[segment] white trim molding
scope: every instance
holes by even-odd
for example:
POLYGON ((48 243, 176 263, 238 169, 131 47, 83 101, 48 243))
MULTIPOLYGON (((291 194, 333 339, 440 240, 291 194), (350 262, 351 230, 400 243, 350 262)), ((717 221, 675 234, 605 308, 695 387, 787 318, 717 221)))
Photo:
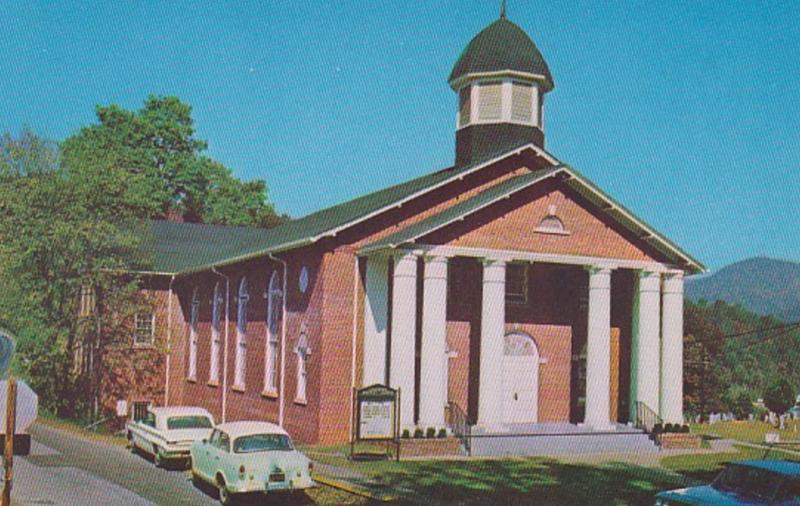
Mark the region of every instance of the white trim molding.
POLYGON ((574 255, 531 252, 516 250, 505 250, 443 245, 416 245, 412 250, 421 254, 450 257, 461 256, 500 260, 508 262, 515 261, 521 261, 537 263, 550 263, 583 266, 595 266, 600 268, 644 270, 656 273, 672 273, 683 272, 680 268, 673 265, 656 262, 574 255))

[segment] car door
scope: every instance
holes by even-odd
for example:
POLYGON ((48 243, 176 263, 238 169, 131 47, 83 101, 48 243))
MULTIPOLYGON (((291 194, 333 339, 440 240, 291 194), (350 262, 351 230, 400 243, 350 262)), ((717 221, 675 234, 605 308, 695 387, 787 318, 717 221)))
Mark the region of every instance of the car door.
POLYGON ((148 411, 144 417, 135 423, 135 430, 132 431, 132 441, 135 447, 146 452, 152 452, 152 446, 149 442, 147 437, 149 428, 155 426, 155 415, 148 411))
POLYGON ((144 419, 140 422, 142 423, 141 432, 142 440, 140 446, 141 449, 149 453, 154 453, 153 447, 154 433, 156 425, 156 417, 154 413, 148 412, 144 419))
POLYGON ((222 471, 226 481, 230 473, 229 468, 231 464, 230 453, 230 438, 227 433, 220 431, 218 443, 215 449, 217 454, 212 455, 212 464, 215 475, 217 471, 222 471))
POLYGON ((213 459, 211 454, 215 451, 215 447, 218 443, 220 431, 216 429, 214 429, 206 442, 199 445, 198 450, 194 456, 195 460, 194 464, 197 471, 204 477, 208 479, 213 478, 213 471, 211 468, 211 463, 213 459))

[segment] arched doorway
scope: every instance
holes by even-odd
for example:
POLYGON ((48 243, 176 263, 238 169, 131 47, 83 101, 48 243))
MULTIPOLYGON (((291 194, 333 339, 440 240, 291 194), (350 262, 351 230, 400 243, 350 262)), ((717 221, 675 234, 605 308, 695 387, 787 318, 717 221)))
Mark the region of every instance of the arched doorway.
POLYGON ((531 336, 520 332, 513 332, 506 335, 504 339, 503 376, 503 421, 508 424, 521 423, 534 423, 538 421, 538 401, 539 355, 536 345, 531 336))

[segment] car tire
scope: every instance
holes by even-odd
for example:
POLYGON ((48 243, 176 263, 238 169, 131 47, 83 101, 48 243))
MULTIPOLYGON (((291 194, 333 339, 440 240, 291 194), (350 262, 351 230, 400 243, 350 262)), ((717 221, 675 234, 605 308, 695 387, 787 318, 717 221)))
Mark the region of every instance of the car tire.
POLYGON ((220 503, 224 506, 229 506, 234 504, 234 500, 233 495, 229 492, 225 483, 224 479, 218 479, 217 483, 218 495, 220 503))

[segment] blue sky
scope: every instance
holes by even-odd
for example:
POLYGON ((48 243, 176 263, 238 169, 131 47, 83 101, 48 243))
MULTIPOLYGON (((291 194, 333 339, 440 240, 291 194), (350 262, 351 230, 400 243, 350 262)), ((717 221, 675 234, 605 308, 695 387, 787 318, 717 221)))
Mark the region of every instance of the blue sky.
MULTIPOLYGON (((240 178, 265 178, 278 210, 297 216, 452 164, 456 98, 445 82, 452 65, 471 37, 497 17, 499 0, 382 1, 140 2, 28 2, 13 0, 3 4, 3 35, 0 39, 0 131, 18 132, 23 125, 58 141, 94 120, 94 106, 113 102, 134 110, 149 93, 175 94, 192 104, 199 136, 209 141, 209 154, 232 168, 240 178)), ((584 173, 636 213, 714 269, 746 257, 763 255, 800 261, 800 84, 800 11, 794 2, 632 2, 509 0, 509 18, 527 30, 546 57, 557 83, 545 110, 548 150, 584 173)))

